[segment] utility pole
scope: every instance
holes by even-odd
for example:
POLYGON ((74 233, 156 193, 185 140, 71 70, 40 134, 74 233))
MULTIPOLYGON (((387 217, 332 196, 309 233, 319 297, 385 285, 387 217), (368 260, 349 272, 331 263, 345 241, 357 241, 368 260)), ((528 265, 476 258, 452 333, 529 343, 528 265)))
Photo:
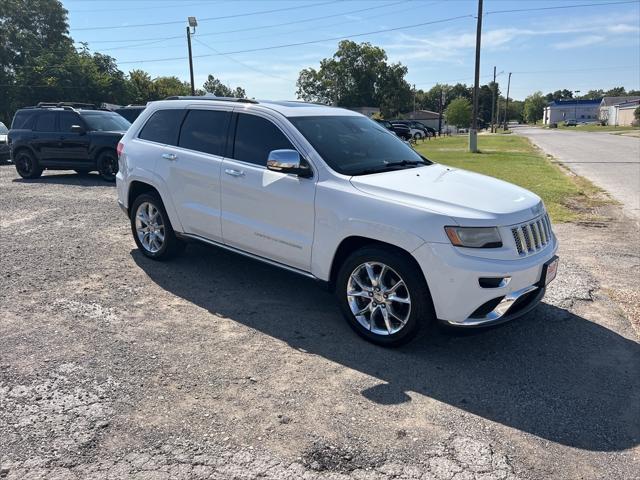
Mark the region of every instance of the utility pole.
POLYGON ((190 16, 188 19, 188 26, 186 27, 188 48, 189 63, 190 75, 191 95, 195 95, 194 76, 193 69, 192 52, 191 39, 191 35, 195 34, 195 29, 197 26, 197 21, 195 17, 190 16), (190 30, 193 28, 193 31, 190 30))
POLYGON ((496 66, 494 66, 493 71, 492 97, 491 114, 491 133, 494 133, 495 119, 496 89, 495 90, 496 80, 496 66))
POLYGON ((577 90, 573 92, 576 94, 576 98, 574 112, 574 120, 576 123, 577 125, 577 114, 578 98, 577 94, 581 93, 580 92, 580 90, 577 90))
POLYGON ((477 30, 476 37, 475 73, 474 89, 473 94, 473 102, 472 125, 469 134, 469 151, 472 153, 478 153, 477 142, 477 120, 479 100, 480 59, 481 40, 482 24, 483 0, 478 0, 477 30))
POLYGON ((413 107, 414 117, 415 119, 416 107, 416 87, 414 83, 413 85, 413 94, 414 92, 413 99, 413 107))
POLYGON ((508 79, 508 83, 506 101, 504 119, 504 125, 503 129, 504 131, 508 130, 508 107, 509 99, 510 83, 512 72, 509 72, 508 79))
POLYGON ((438 135, 441 136, 442 130, 443 111, 446 95, 445 91, 443 87, 442 86, 440 90, 439 101, 439 108, 438 129, 438 135))

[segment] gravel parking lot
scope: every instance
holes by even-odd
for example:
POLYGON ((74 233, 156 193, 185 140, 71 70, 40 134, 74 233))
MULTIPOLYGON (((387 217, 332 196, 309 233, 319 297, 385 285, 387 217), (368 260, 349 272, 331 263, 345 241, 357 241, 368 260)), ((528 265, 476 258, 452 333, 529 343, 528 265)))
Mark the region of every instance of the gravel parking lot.
POLYGON ((117 206, 114 187, 92 176, 50 173, 35 181, 20 180, 12 166, 0 166, 0 317, 0 479, 188 479, 193 478, 238 479, 503 479, 528 478, 632 479, 640 472, 640 358, 637 290, 640 261, 637 234, 616 208, 605 213, 609 219, 598 224, 557 226, 563 265, 542 306, 515 322, 480 333, 462 335, 433 329, 429 335, 399 350, 387 350, 364 342, 348 328, 330 294, 311 281, 227 252, 192 244, 182 256, 169 263, 155 263, 137 252, 126 219, 117 206))

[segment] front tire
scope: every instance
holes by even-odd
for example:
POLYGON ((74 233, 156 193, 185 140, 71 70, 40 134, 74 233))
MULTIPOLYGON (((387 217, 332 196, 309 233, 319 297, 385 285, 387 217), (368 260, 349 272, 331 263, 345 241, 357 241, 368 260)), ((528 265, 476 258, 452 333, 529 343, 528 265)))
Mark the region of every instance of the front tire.
POLYGON ((22 178, 29 179, 34 179, 40 177, 44 169, 39 165, 38 161, 31 153, 26 150, 21 150, 16 155, 14 160, 16 171, 22 178))
POLYGON ((184 242, 176 237, 161 199, 156 193, 147 193, 137 196, 130 209, 130 217, 132 232, 136 243, 140 251, 146 256, 155 260, 166 260, 172 258, 184 249, 184 242))
POLYGON ((371 342, 382 346, 393 347, 403 344, 415 338, 423 325, 432 322, 435 316, 428 287, 422 274, 413 260, 401 252, 379 247, 365 247, 351 254, 342 265, 338 274, 336 284, 336 292, 341 309, 348 323, 359 335, 371 342))
POLYGON ((102 179, 109 182, 115 182, 116 175, 118 171, 118 161, 116 153, 109 151, 105 151, 98 156, 97 162, 97 166, 98 172, 102 179))

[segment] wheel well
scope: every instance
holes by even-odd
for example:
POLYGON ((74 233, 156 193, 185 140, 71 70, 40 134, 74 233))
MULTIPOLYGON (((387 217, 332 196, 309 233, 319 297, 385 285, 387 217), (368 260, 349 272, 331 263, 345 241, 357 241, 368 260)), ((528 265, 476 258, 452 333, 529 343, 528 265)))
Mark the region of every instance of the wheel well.
POLYGON ((19 152, 24 151, 28 152, 30 154, 35 156, 35 155, 31 148, 27 146, 23 145, 16 148, 15 149, 13 153, 13 155, 17 155, 19 152))
POLYGON ((334 291, 338 273, 343 262, 355 251, 365 247, 377 246, 395 251, 409 258, 415 265, 422 276, 423 274, 421 268, 413 256, 406 250, 400 247, 384 242, 364 237, 356 236, 352 236, 344 239, 338 247, 334 256, 330 271, 329 286, 330 291, 334 291))
POLYGON ((138 181, 132 181, 129 188, 127 208, 131 208, 133 202, 141 194, 150 192, 155 193, 160 196, 159 192, 152 186, 146 183, 138 181))

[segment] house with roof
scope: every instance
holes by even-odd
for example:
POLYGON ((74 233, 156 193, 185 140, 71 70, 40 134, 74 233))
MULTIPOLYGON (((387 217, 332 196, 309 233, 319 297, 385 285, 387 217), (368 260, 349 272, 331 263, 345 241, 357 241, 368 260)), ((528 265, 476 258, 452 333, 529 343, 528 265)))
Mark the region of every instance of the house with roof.
POLYGON ((640 96, 629 96, 613 97, 609 96, 602 99, 599 110, 599 119, 602 124, 609 125, 630 125, 634 118, 626 118, 630 115, 625 111, 632 106, 637 104, 640 99, 640 96), (619 117, 620 105, 626 105, 623 108, 623 123, 621 123, 619 117))
MULTIPOLYGON (((425 125, 432 128, 436 130, 438 129, 440 114, 436 112, 428 110, 424 110, 420 110, 412 111, 404 115, 406 119, 419 121, 425 125)), ((443 115, 442 126, 444 127, 446 122, 443 115)))
POLYGON ((602 98, 596 99, 577 99, 555 100, 551 102, 544 108, 543 122, 546 126, 552 123, 558 123, 572 120, 577 123, 586 122, 594 122, 599 120, 599 110, 602 98))

